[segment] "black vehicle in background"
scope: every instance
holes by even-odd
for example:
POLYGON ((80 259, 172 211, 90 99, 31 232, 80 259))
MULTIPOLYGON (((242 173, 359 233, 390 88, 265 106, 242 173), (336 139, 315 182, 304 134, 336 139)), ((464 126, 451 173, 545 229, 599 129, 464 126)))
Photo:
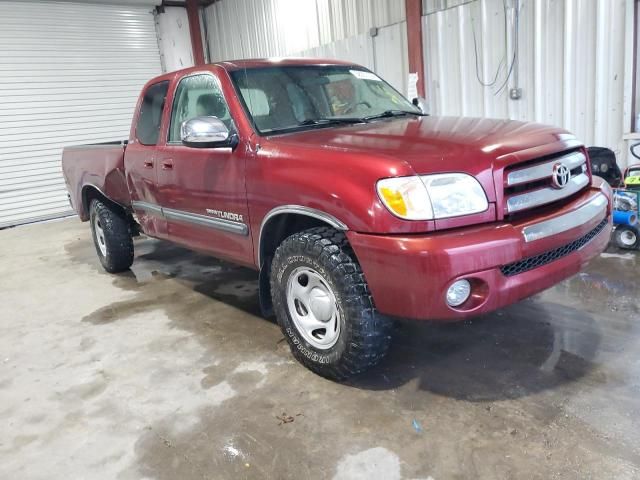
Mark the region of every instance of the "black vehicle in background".
POLYGON ((591 165, 592 173, 601 177, 607 181, 612 187, 617 187, 622 185, 622 173, 617 164, 615 153, 610 149, 602 147, 587 147, 591 165))

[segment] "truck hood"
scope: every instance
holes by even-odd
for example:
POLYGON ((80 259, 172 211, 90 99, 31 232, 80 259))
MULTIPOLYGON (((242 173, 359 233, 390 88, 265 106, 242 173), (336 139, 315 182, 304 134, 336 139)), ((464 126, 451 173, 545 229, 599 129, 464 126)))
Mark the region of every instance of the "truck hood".
POLYGON ((416 174, 440 173, 450 171, 469 173, 476 177, 483 185, 491 201, 495 199, 494 171, 515 163, 580 145, 572 134, 560 128, 518 121, 461 117, 430 117, 406 117, 386 119, 370 123, 319 129, 272 137, 273 142, 299 146, 328 149, 337 152, 357 152, 378 157, 385 157, 394 162, 401 161, 407 163, 416 174), (540 148, 546 145, 550 148, 540 148))

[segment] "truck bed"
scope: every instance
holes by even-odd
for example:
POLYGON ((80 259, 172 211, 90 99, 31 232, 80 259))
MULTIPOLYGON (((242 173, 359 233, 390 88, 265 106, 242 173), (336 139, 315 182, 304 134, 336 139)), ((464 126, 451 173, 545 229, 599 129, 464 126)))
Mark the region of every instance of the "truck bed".
POLYGON ((94 188, 110 199, 126 207, 130 205, 130 195, 126 183, 126 179, 124 171, 124 154, 127 144, 127 140, 102 143, 65 147, 62 154, 62 167, 68 190, 71 205, 83 221, 88 220, 89 216, 88 205, 85 205, 85 196, 88 188, 94 188))

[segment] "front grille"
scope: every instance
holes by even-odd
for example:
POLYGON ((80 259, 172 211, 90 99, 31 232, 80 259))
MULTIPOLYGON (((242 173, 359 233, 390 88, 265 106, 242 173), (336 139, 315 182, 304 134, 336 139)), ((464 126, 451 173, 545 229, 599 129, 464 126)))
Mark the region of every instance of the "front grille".
POLYGON ((550 263, 580 249, 584 246, 602 231, 608 223, 606 218, 592 230, 580 238, 568 244, 535 256, 529 257, 519 261, 501 267, 501 272, 506 276, 511 276, 519 274, 550 263))
POLYGON ((504 213, 506 217, 523 211, 553 203, 570 197, 587 187, 590 182, 587 166, 586 156, 580 151, 571 151, 569 152, 541 158, 537 160, 510 166, 505 169, 504 186, 504 213), (564 179, 564 184, 553 183, 556 177, 555 168, 559 166, 566 167, 568 174, 564 179))

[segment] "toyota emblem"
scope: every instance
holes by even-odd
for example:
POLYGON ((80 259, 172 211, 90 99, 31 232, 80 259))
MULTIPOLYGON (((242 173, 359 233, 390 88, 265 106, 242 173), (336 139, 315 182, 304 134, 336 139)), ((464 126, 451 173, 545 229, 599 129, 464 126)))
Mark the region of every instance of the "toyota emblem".
POLYGON ((568 167, 562 163, 558 162, 553 166, 552 177, 552 183, 555 188, 561 189, 567 186, 571 177, 571 173, 568 167))

